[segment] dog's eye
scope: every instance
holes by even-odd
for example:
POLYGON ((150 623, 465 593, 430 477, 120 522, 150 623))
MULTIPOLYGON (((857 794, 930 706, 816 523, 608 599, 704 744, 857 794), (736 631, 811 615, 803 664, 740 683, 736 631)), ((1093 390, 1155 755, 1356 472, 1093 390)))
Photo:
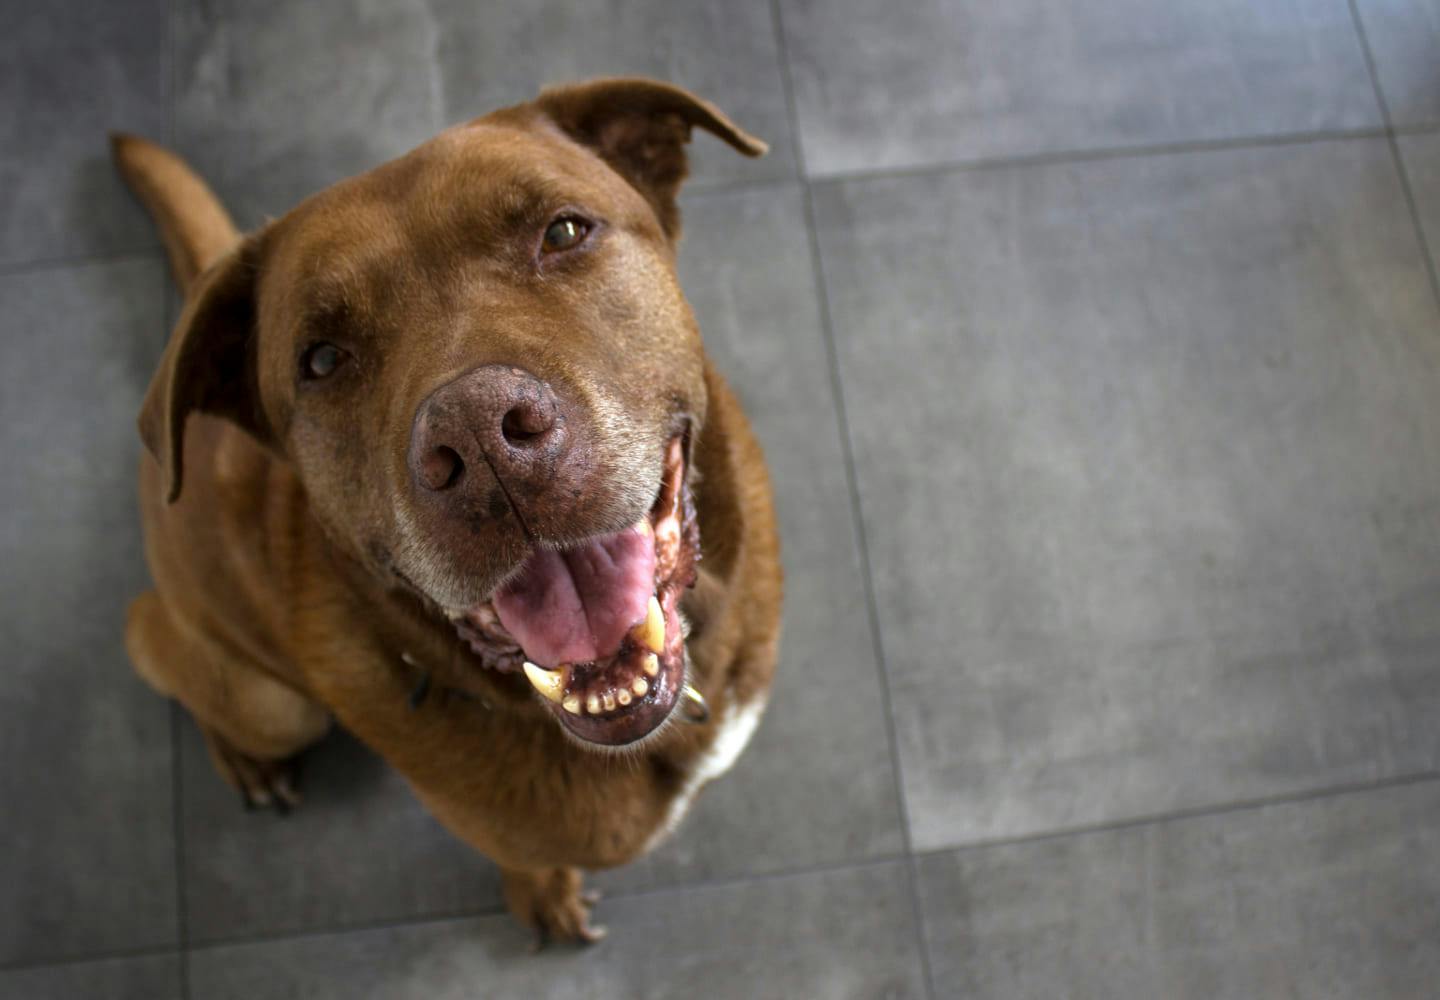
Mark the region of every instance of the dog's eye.
POLYGON ((306 350, 301 360, 301 376, 308 379, 323 379, 334 373, 348 356, 344 351, 330 343, 322 342, 313 345, 306 350))
POLYGON ((543 252, 550 253, 565 251, 573 248, 583 241, 590 230, 590 225, 584 221, 573 217, 563 217, 552 222, 544 233, 542 248, 543 252))

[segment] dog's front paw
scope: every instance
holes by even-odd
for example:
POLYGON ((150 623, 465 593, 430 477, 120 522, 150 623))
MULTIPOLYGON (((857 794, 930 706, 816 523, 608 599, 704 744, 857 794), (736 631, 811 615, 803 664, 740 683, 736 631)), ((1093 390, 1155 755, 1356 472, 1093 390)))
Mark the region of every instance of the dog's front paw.
POLYGON ((554 867, 536 870, 521 870, 503 869, 505 899, 512 913, 523 923, 537 932, 536 950, 549 941, 577 941, 588 944, 598 942, 606 936, 606 928, 589 924, 590 911, 599 898, 599 892, 583 892, 581 871, 572 867, 554 867))
POLYGON ((208 727, 201 726, 213 764, 222 777, 240 792, 243 804, 247 810, 272 808, 283 816, 301 803, 301 797, 298 790, 298 757, 281 760, 261 760, 241 752, 208 727))

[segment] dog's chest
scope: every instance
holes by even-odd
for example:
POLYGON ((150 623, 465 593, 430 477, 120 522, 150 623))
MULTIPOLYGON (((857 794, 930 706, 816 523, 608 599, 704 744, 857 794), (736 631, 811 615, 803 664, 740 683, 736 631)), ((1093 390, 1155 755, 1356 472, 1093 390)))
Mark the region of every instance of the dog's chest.
POLYGON ((706 784, 728 772, 750 741, 765 708, 766 696, 758 693, 750 702, 743 704, 731 704, 716 722, 716 738, 709 748, 695 760, 680 791, 670 803, 664 820, 644 849, 648 852, 678 828, 698 793, 706 784))

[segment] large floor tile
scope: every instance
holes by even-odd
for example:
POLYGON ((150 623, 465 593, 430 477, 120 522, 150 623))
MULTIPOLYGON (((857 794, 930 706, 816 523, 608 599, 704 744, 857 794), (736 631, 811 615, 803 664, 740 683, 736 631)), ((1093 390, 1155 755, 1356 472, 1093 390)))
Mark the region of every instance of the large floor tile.
POLYGON ((335 0, 307 3, 178 0, 175 6, 175 146, 215 189, 243 229, 284 213, 303 197, 404 152, 445 126, 440 76, 434 62, 441 31, 425 3, 392 3, 387 0, 335 0))
POLYGON ((159 243, 109 162, 108 130, 130 130, 162 137, 166 122, 166 0, 140 0, 119 4, 98 0, 57 0, 51 3, 9 5, 0 39, 0 93, 4 93, 5 113, 0 116, 0 266, 45 259, 150 248, 159 243))
POLYGON ((1440 763, 1440 617, 1440 320, 1386 141, 1369 139, 825 184, 816 194, 820 234, 889 665, 907 801, 918 846, 944 846, 1428 770, 1440 763))
POLYGON ((1397 140, 1414 195, 1417 209, 1427 243, 1432 255, 1440 251, 1440 133, 1420 135, 1400 136, 1397 140))
POLYGON ((500 909, 499 872, 484 858, 444 830, 419 804, 400 775, 344 733, 334 734, 303 757, 302 806, 287 816, 245 811, 236 793, 213 771, 197 729, 186 720, 183 744, 185 884, 191 942, 500 909))
POLYGON ((0 997, 16 1000, 170 1000, 181 1000, 179 958, 174 955, 156 955, 143 957, 85 962, 0 972, 0 997))
POLYGON ((1182 0, 1065 4, 1040 0, 917 2, 799 0, 781 5, 807 167, 814 174, 1064 151, 1379 125, 1379 112, 1346 0, 1182 0))
POLYGON ((191 964, 192 995, 213 1000, 260 997, 348 998, 361 995, 436 1000, 478 996, 556 998, 766 998, 824 997, 828 1000, 922 997, 916 936, 900 865, 889 865, 601 902, 599 915, 611 932, 605 943, 581 950, 561 946, 530 954, 531 937, 507 916, 217 948, 195 952, 191 964))
POLYGON ((1440 783, 1433 782, 1166 823, 930 856, 919 861, 919 888, 938 997, 1100 1000, 1249 1000, 1260 997, 1431 999, 1440 980, 1440 801, 1440 783))
POLYGON ((1377 74, 1393 124, 1408 125, 1440 122, 1440 28, 1440 0, 1356 0, 1375 63, 1377 74))
POLYGON ((697 141, 698 178, 787 176, 793 170, 780 69, 768 4, 761 0, 705 8, 641 0, 590 8, 556 1, 505 8, 449 0, 396 4, 387 0, 241 3, 235 0, 204 4, 182 0, 177 21, 176 140, 247 228, 285 211, 307 194, 401 154, 442 128, 508 104, 532 98, 544 84, 603 75, 652 75, 691 87, 776 147, 770 158, 756 165, 708 138, 697 141))
POLYGON ((176 940, 168 709, 132 674, 121 639, 126 603, 147 585, 133 485, 139 445, 133 419, 158 351, 163 272, 159 261, 144 259, 0 277, 0 452, 7 464, 0 486, 0 648, 5 649, 5 679, 0 688, 0 795, 5 818, 0 824, 0 879, 7 903, 0 911, 0 961, 31 961, 95 951, 168 944, 176 940))
POLYGON ((715 192, 688 200, 681 277, 712 355, 741 398, 767 451, 780 516, 786 583, 784 630, 776 684, 762 728, 733 772, 702 795, 678 836, 653 856, 607 879, 625 885, 772 870, 893 853, 903 848, 877 672, 818 311, 800 191, 788 185, 745 191, 715 192))

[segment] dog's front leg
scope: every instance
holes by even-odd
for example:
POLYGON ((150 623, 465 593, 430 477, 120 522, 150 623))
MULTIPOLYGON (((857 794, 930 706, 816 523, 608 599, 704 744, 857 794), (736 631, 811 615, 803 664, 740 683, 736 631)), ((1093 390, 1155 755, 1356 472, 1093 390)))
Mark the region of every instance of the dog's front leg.
POLYGON ((597 891, 586 892, 582 888, 582 876, 579 869, 572 867, 550 867, 528 870, 502 868, 505 898, 509 908, 516 918, 537 932, 536 949, 551 940, 593 943, 603 939, 607 932, 605 928, 590 926, 590 910, 600 897, 597 891))

